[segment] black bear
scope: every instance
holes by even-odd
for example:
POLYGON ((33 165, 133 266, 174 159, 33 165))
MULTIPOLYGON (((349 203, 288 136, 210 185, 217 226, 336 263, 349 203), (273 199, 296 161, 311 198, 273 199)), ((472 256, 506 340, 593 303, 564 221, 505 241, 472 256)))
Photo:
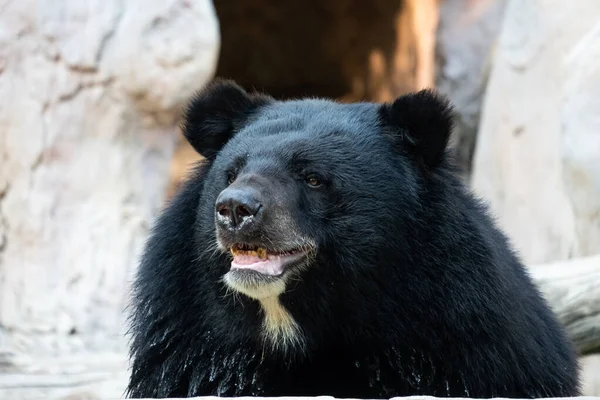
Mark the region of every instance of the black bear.
POLYGON ((352 398, 384 398, 413 395, 465 397, 558 397, 579 395, 579 371, 575 350, 503 234, 494 224, 483 205, 460 183, 447 149, 454 114, 448 101, 430 90, 407 94, 385 104, 365 102, 345 104, 323 99, 277 100, 265 94, 247 92, 229 80, 216 80, 192 99, 183 116, 183 135, 203 158, 152 228, 134 285, 131 317, 131 376, 127 391, 128 397, 245 396, 330 396, 352 398))

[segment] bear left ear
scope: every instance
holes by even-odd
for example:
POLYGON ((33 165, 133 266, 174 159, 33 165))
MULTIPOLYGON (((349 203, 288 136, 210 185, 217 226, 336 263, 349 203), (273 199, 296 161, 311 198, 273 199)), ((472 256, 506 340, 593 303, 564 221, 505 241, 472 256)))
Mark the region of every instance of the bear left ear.
POLYGON ((215 79, 195 95, 189 103, 183 114, 182 130, 185 138, 196 151, 207 159, 213 159, 222 148, 259 108, 272 102, 273 98, 260 94, 249 94, 233 81, 224 79, 215 79))
POLYGON ((379 116, 384 128, 385 133, 390 137, 395 145, 418 158, 424 167, 432 169, 439 165, 443 158, 451 133, 453 121, 453 111, 449 101, 432 90, 422 90, 415 93, 400 96, 391 104, 383 104, 379 109, 379 116))

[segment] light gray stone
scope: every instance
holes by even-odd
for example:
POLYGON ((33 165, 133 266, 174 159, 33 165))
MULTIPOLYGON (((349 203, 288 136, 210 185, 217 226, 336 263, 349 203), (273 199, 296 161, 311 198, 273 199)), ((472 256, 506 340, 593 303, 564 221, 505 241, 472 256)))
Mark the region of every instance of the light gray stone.
POLYGON ((576 2, 511 0, 507 4, 506 14, 485 99, 475 155, 472 182, 474 190, 490 203, 492 211, 527 263, 541 263, 600 253, 600 120, 598 112, 600 106, 600 1, 582 0, 576 2))
POLYGON ((473 153, 475 146, 480 114, 481 105, 486 86, 491 57, 504 15, 506 0, 444 0, 440 7, 436 49, 437 65, 436 89, 449 97, 454 105, 457 116, 455 127, 450 144, 457 149, 457 161, 466 174, 470 173, 473 153))
MULTIPOLYGON (((101 381, 101 375, 88 363, 105 353, 125 356, 124 309, 127 302, 128 286, 149 227, 163 201, 176 134, 178 112, 184 101, 213 77, 220 44, 218 24, 211 0, 164 0, 6 0, 0 6, 0 383, 54 371, 79 369, 85 382, 87 370, 101 381)), ((110 368, 111 372, 125 373, 124 368, 110 368)), ((120 397, 123 388, 109 395, 120 397)))

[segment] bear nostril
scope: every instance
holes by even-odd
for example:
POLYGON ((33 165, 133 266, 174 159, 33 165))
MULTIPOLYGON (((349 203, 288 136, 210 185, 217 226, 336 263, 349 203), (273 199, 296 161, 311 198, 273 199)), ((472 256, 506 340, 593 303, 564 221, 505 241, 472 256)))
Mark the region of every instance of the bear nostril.
POLYGON ((245 205, 238 205, 236 208, 236 214, 239 218, 243 218, 248 217, 252 215, 254 215, 254 213, 250 211, 248 207, 245 205))
POLYGON ((217 211, 220 216, 224 217, 228 217, 230 216, 230 212, 228 207, 225 205, 220 205, 217 207, 217 211))

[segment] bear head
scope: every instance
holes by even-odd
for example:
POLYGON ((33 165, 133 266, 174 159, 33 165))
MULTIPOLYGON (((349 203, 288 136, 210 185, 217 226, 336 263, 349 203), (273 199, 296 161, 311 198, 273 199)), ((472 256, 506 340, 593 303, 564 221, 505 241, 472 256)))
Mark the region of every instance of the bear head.
MULTIPOLYGON (((279 101, 259 93, 250 94, 231 81, 216 80, 192 99, 184 113, 182 129, 191 146, 206 159, 208 165, 196 217, 198 225, 197 246, 200 253, 215 249, 222 261, 222 281, 230 289, 259 301, 267 308, 270 301, 298 286, 296 292, 314 298, 321 289, 323 281, 352 285, 381 269, 376 266, 398 265, 398 254, 412 254, 406 248, 412 225, 418 223, 421 187, 434 178, 446 158, 446 148, 451 129, 452 112, 448 102, 431 91, 423 91, 398 97, 393 103, 380 104, 370 103, 341 104, 330 100, 314 99, 279 101)), ((291 325, 286 328, 274 326, 272 330, 295 331, 291 325)), ((285 311, 278 310, 272 318, 281 320, 285 311)))

